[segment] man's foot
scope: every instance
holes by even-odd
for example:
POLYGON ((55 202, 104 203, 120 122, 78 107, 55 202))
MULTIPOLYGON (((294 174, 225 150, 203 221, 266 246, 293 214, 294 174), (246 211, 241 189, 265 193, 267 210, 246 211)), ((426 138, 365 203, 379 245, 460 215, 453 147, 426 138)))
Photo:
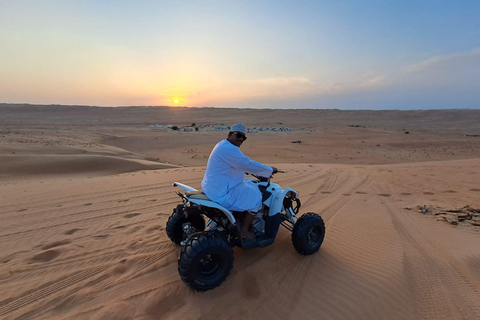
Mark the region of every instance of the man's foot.
POLYGON ((245 215, 242 225, 240 229, 241 237, 243 239, 251 239, 255 238, 255 234, 249 231, 249 229, 252 223, 255 218, 256 213, 253 213, 247 212, 245 215))
POLYGON ((253 239, 255 238, 255 234, 251 232, 247 231, 245 231, 241 230, 241 238, 244 239, 253 239))

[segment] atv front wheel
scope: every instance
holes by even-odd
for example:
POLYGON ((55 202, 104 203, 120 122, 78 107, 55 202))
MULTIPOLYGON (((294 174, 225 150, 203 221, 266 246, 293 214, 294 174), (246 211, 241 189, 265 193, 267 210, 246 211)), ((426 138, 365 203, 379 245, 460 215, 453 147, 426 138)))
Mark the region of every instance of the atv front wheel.
POLYGON ((312 254, 318 251, 323 242, 325 235, 325 227, 324 222, 321 216, 315 213, 311 212, 305 214, 298 219, 295 224, 293 228, 292 235, 292 241, 293 245, 298 252, 303 255, 307 255, 312 254))
POLYGON ((178 263, 178 271, 185 284, 198 291, 204 291, 215 288, 223 282, 230 273, 233 266, 234 257, 232 248, 225 237, 218 233, 214 232, 206 232, 193 235, 182 249, 178 263))
POLYGON ((200 232, 205 229, 205 221, 201 215, 192 213, 188 214, 188 218, 186 218, 183 212, 183 205, 178 205, 174 210, 173 214, 169 218, 166 224, 166 232, 171 241, 179 245, 184 239, 185 241, 185 236, 183 228, 183 224, 189 222, 191 223, 191 227, 200 232))

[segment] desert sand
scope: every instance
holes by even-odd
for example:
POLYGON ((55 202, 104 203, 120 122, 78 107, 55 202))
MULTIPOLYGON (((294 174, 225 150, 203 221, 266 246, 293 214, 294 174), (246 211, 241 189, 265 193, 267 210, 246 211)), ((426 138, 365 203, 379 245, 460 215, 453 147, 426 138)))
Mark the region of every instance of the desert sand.
POLYGON ((79 106, 0 105, 0 319, 438 319, 480 319, 480 214, 474 209, 480 206, 480 110, 383 111, 279 110, 146 107, 103 108, 79 106), (170 242, 165 233, 165 224, 174 207, 181 202, 171 184, 177 181, 199 188, 209 154, 215 143, 226 137, 226 131, 211 131, 217 125, 231 125, 239 121, 249 126, 288 126, 292 131, 250 133, 241 150, 252 158, 286 171, 275 176, 274 181, 285 187, 290 186, 299 192, 303 205, 300 213, 316 212, 326 221, 326 238, 319 252, 311 256, 302 256, 292 247, 290 231, 281 228, 274 244, 268 247, 249 250, 234 248, 235 260, 232 273, 221 286, 203 293, 191 291, 181 280, 177 271, 177 261, 181 248, 170 242), (193 126, 199 131, 189 132, 151 128, 156 125, 193 126), (467 218, 459 219, 455 209, 471 209, 467 218))

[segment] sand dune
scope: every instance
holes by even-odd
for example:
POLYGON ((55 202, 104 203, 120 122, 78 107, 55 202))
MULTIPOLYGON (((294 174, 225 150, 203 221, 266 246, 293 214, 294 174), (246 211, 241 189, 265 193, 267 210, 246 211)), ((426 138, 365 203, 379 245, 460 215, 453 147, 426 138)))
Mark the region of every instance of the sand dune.
MULTIPOLYGON (((479 227, 464 222, 456 226, 411 209, 424 204, 458 209, 468 204, 480 208, 480 163, 471 150, 460 160, 440 151, 429 153, 436 161, 411 161, 415 156, 412 147, 410 160, 384 163, 383 153, 371 153, 371 160, 347 163, 309 161, 315 153, 325 160, 333 152, 352 143, 386 144, 387 138, 373 128, 361 131, 368 138, 358 137, 358 129, 336 124, 337 132, 347 131, 337 139, 337 147, 323 141, 323 133, 305 133, 300 138, 320 147, 286 144, 269 152, 266 136, 253 136, 245 150, 253 156, 251 146, 265 146, 263 159, 287 172, 275 176, 274 181, 299 191, 303 204, 301 212, 320 212, 326 223, 326 238, 319 252, 311 256, 302 256, 293 249, 290 232, 282 228, 273 246, 253 250, 235 248, 234 270, 221 286, 203 293, 191 291, 178 277, 177 260, 181 248, 168 240, 164 230, 167 219, 180 199, 171 185, 173 181, 181 181, 199 189, 205 166, 198 159, 188 160, 192 153, 182 153, 192 147, 178 142, 159 151, 171 155, 170 161, 199 161, 198 167, 162 167, 164 164, 140 159, 138 150, 111 148, 112 154, 25 154, 28 148, 11 155, 11 149, 0 148, 2 183, 0 185, 0 319, 480 319, 479 227), (306 148, 306 161, 301 162, 302 149, 297 149, 295 158, 290 148, 306 148)), ((110 135, 141 136, 139 131, 99 128, 98 132, 110 135)), ((454 132, 445 141, 463 141, 465 150, 477 147, 477 140, 463 140, 454 132)), ((425 137, 441 131, 425 125, 426 134, 417 137, 416 143, 424 142, 428 150, 430 141, 425 137)), ((203 135, 199 155, 209 152, 208 141, 215 141, 218 136, 203 135)), ((390 157, 402 149, 382 150, 390 157)), ((99 136, 92 130, 90 136, 96 144, 99 136)), ((286 142, 295 134, 275 138, 286 142)))
MULTIPOLYGON (((476 319, 479 315, 479 275, 476 269, 479 249, 478 228, 459 229, 404 209, 413 203, 433 203, 432 195, 421 195, 402 180, 394 179, 399 173, 419 174, 428 168, 442 182, 453 188, 465 188, 465 184, 475 185, 476 178, 442 180, 444 166, 453 166, 463 171, 478 170, 477 161, 463 161, 456 163, 396 167, 385 173, 383 167, 355 168, 351 166, 325 165, 278 165, 288 172, 277 177, 276 182, 297 188, 304 202, 303 212, 313 211, 321 213, 327 224, 327 237, 319 253, 306 258, 294 251, 288 230, 282 230, 275 244, 268 248, 249 250, 235 249, 235 262, 232 274, 222 286, 206 293, 193 293, 179 279, 176 268, 180 248, 172 244, 164 234, 164 226, 172 209, 179 200, 170 184, 174 178, 198 187, 203 173, 203 168, 169 169, 76 180, 67 183, 54 181, 47 186, 36 183, 28 188, 34 190, 41 185, 38 195, 27 203, 21 203, 20 186, 11 187, 8 199, 2 206, 2 296, 6 298, 0 307, 0 316, 13 319, 22 315, 38 318, 120 319, 137 318, 152 319, 185 317, 191 319, 212 317, 240 319, 247 318, 317 319, 319 314, 328 319, 366 319, 390 317, 397 319, 476 319)), ((441 196, 445 190, 438 184, 429 187, 430 192, 441 196)), ((478 192, 470 191, 464 201, 478 201, 478 192)))
POLYGON ((174 166, 145 160, 133 159, 126 159, 119 157, 92 155, 38 155, 34 157, 30 156, 14 155, 1 157, 2 165, 0 172, 0 177, 7 179, 10 177, 24 177, 58 175, 81 175, 100 176, 142 170, 147 170, 176 167, 174 166))

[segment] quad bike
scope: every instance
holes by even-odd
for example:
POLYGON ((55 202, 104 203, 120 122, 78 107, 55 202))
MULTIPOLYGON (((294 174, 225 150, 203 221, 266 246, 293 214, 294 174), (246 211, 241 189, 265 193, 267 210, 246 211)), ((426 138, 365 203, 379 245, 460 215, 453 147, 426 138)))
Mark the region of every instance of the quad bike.
POLYGON ((308 255, 317 252, 322 244, 325 234, 325 226, 322 217, 316 213, 310 212, 297 217, 301 204, 296 191, 291 188, 282 189, 280 185, 270 182, 271 176, 267 178, 251 175, 255 178, 245 178, 257 184, 262 194, 263 208, 256 216, 250 229, 256 234, 254 239, 241 239, 240 228, 244 218, 247 213, 230 211, 208 198, 204 193, 182 183, 174 182, 172 186, 180 186, 185 192, 176 192, 183 200, 183 204, 179 204, 173 211, 166 224, 166 233, 172 241, 183 246, 178 263, 178 271, 182 280, 193 289, 200 291, 212 289, 221 284, 231 272, 234 260, 233 247, 237 246, 246 249, 268 246, 274 242, 280 225, 292 232, 292 242, 295 249, 302 255, 308 255))

